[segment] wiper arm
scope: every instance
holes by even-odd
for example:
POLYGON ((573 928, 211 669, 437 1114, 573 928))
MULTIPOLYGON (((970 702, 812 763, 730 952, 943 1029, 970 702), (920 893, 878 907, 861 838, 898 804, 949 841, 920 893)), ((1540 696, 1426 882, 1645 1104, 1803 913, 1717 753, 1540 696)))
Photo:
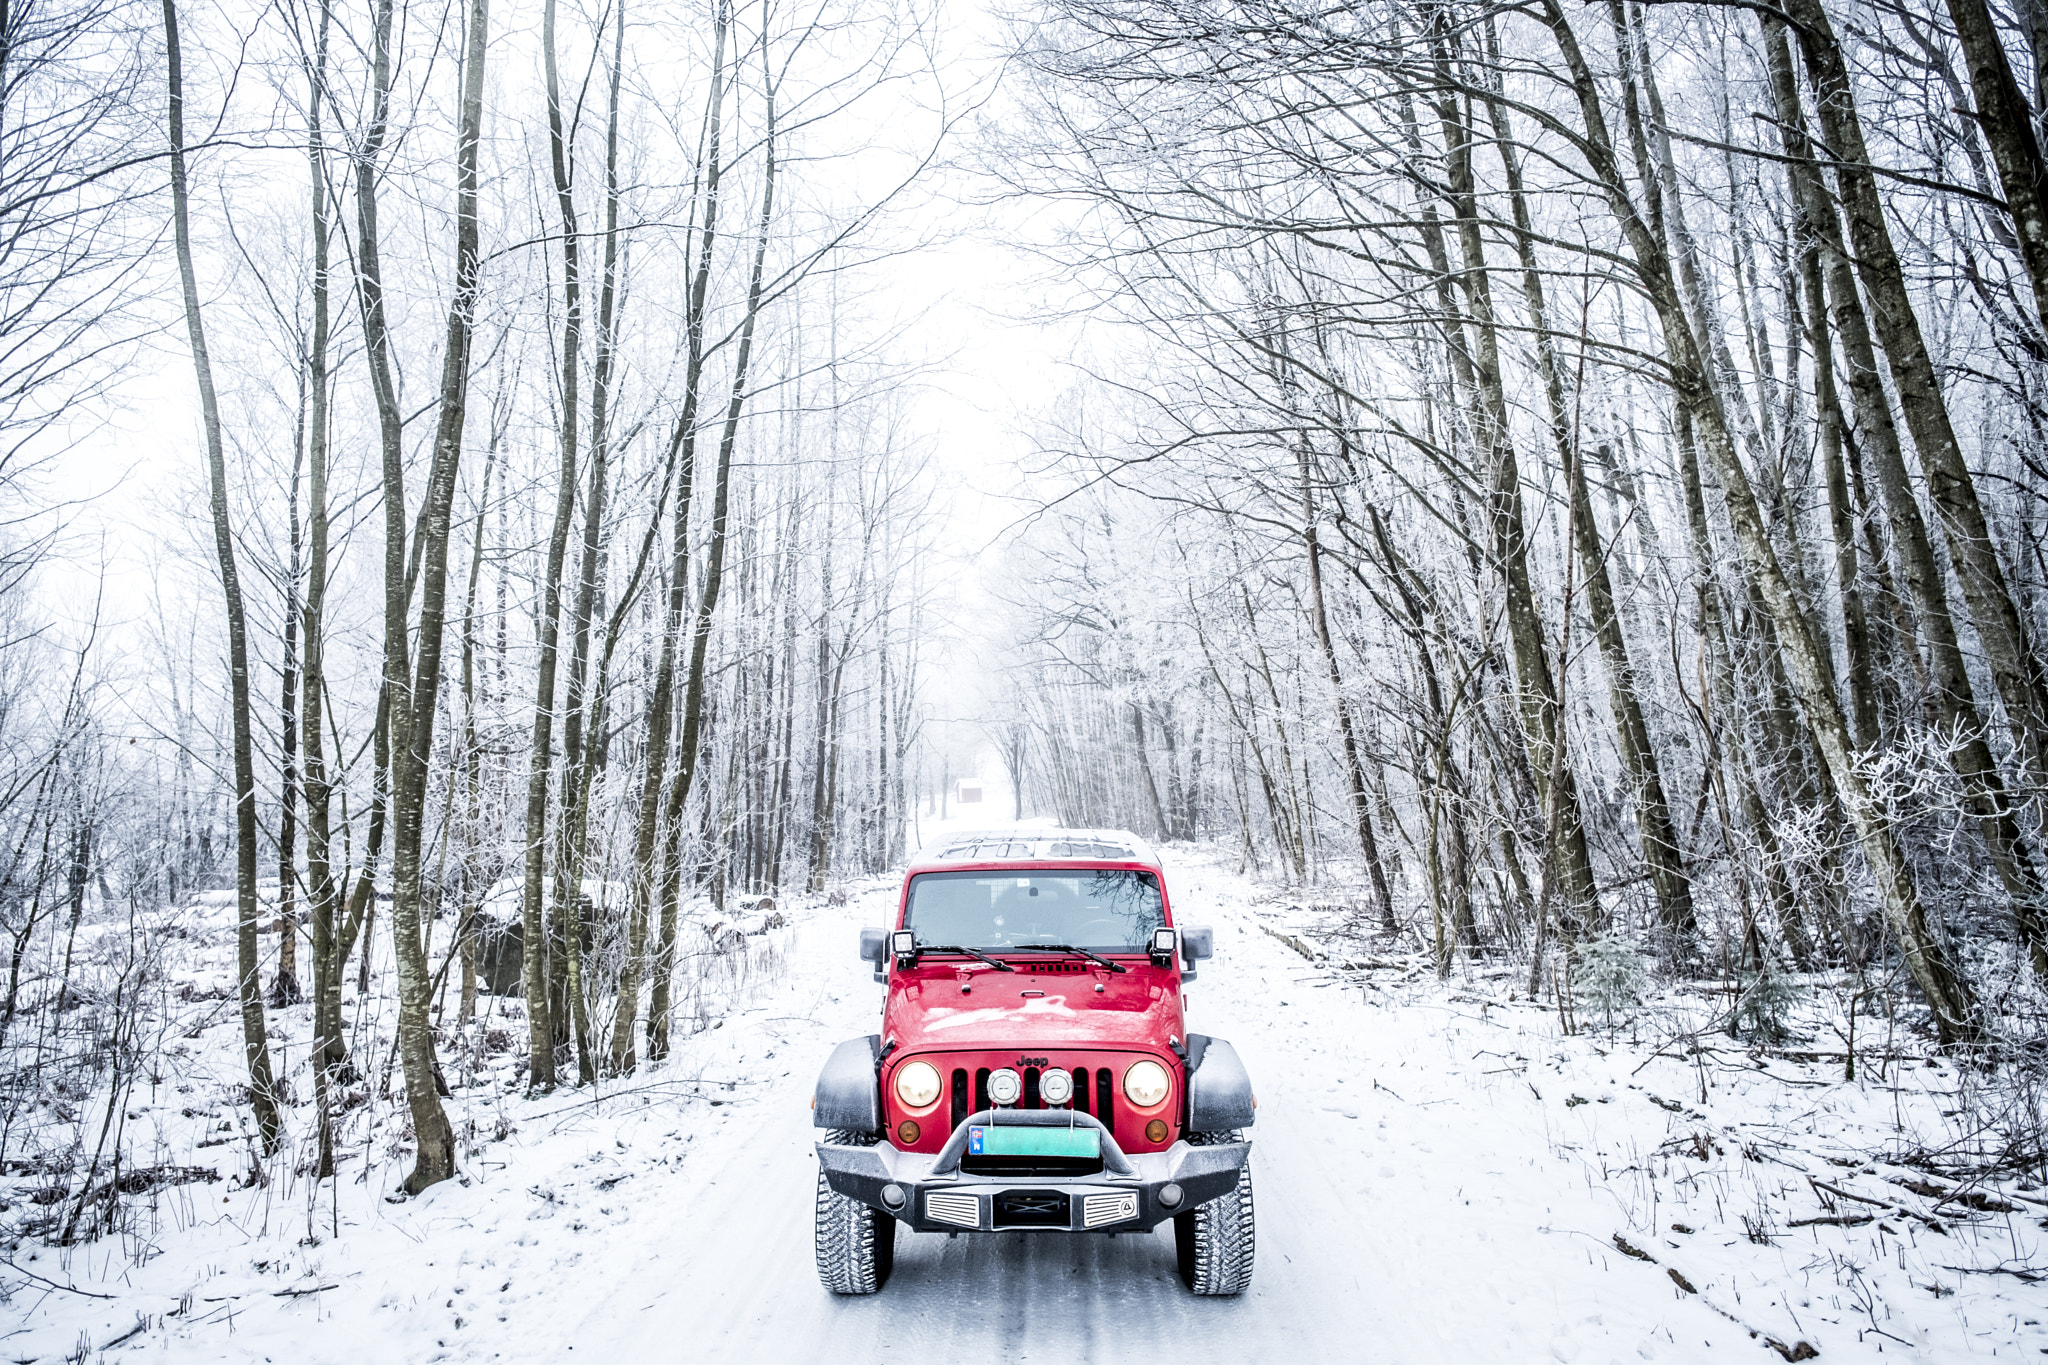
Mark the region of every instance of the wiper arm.
POLYGON ((1014 946, 1016 951, 1056 951, 1079 955, 1118 973, 1124 973, 1128 971, 1127 967, 1084 949, 1072 945, 1060 944, 1025 944, 1014 946))
POLYGON ((918 953, 956 953, 972 957, 1001 971, 1012 972, 1016 970, 1013 966, 985 954, 975 949, 956 945, 935 945, 917 944, 918 953))

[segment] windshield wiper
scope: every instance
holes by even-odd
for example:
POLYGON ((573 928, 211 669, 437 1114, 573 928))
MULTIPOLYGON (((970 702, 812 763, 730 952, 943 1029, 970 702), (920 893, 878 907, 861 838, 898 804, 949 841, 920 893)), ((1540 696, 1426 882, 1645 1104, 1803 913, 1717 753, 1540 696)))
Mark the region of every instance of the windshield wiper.
POLYGON ((917 944, 917 953, 956 953, 972 957, 1001 971, 1013 972, 1017 969, 1006 963, 989 956, 975 949, 956 945, 937 945, 917 944))
POLYGON ((1064 944, 1026 944, 1014 946, 1013 951, 1055 951, 1079 955, 1118 973, 1124 973, 1128 971, 1127 967, 1082 948, 1064 944))

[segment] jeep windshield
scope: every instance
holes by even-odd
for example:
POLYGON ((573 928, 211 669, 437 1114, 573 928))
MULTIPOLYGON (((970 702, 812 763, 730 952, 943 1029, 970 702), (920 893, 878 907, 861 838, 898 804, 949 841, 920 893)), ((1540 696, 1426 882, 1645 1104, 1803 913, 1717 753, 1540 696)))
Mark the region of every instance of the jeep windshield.
POLYGON ((1109 952, 1146 952, 1152 931, 1164 925, 1162 897, 1156 876, 1136 870, 1080 869, 1025 869, 1013 872, 936 872, 917 875, 911 882, 904 926, 914 931, 920 944, 955 944, 986 951, 1027 951, 1034 945, 1064 945, 1109 952))

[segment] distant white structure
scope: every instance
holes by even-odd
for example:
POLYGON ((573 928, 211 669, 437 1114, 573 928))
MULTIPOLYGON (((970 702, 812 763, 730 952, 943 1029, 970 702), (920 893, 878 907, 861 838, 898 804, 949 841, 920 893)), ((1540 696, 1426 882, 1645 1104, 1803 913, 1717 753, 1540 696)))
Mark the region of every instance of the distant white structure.
POLYGON ((964 778, 957 781, 954 800, 958 804, 974 804, 983 802, 983 783, 978 779, 964 778))

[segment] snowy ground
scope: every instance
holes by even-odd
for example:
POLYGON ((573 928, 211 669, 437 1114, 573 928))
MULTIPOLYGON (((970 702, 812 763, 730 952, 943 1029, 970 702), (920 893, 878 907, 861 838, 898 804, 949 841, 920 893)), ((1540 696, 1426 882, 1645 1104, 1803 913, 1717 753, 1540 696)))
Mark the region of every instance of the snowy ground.
MULTIPOLYGON (((0 1360, 464 1361, 864 1359, 1108 1360, 1162 1344, 1189 1361, 1745 1360, 1875 1358, 1940 1361, 2048 1354, 2047 1190, 1951 1190, 1920 1171, 1862 1159, 1929 1140, 1955 1105, 1952 1067, 1918 1064, 1843 1084, 1839 1065, 1671 1049, 1561 1033, 1554 1010, 1511 1001, 1512 975, 1438 983, 1419 961, 1384 953, 1363 970, 1303 956, 1311 916, 1191 854, 1169 860, 1177 914, 1216 926, 1217 956, 1190 991, 1194 1027, 1234 1040, 1259 1085, 1257 1279, 1242 1300, 1193 1300, 1174 1276, 1171 1236, 900 1236, 894 1278, 874 1299, 835 1299, 819 1289, 811 1265, 811 1080, 833 1042, 872 1030, 881 995, 854 954, 856 928, 883 922, 894 886, 859 887, 846 905, 784 904, 788 926, 756 939, 744 974, 704 997, 708 1027, 663 1067, 604 1090, 522 1100, 509 1068, 456 1091, 454 1117, 471 1139, 463 1177, 406 1204, 384 1200, 406 1167, 388 1132, 354 1153, 341 1181, 318 1189, 282 1161, 267 1183, 244 1184, 246 1116, 222 1098, 237 1060, 233 1019, 218 1001, 174 1074, 129 1105, 128 1140, 152 1160, 217 1169, 221 1176, 146 1195, 136 1231, 66 1252, 21 1238, 0 1267, 0 1360)), ((15 1228, 42 1176, 0 1179, 0 1223, 15 1228)), ((226 964, 232 940, 219 925, 204 943, 226 964)))

